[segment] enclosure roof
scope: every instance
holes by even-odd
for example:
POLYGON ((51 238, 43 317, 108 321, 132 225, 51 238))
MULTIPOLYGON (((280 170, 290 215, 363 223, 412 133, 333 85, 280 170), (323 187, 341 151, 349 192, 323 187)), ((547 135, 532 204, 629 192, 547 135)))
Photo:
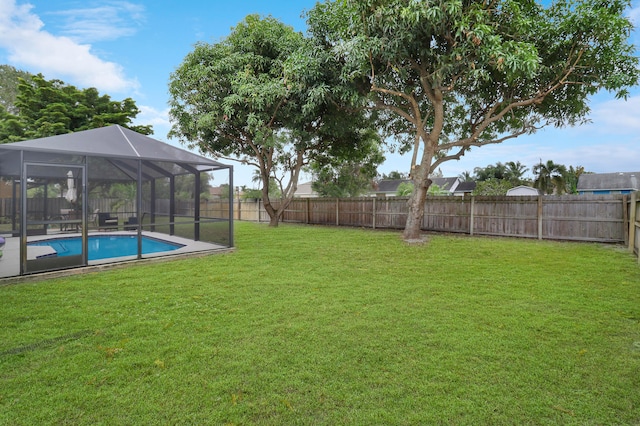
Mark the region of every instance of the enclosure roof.
POLYGON ((118 125, 111 126, 8 144, 0 144, 0 150, 19 150, 37 152, 43 152, 125 159, 141 159, 145 160, 189 164, 203 171, 212 170, 231 167, 221 163, 176 147, 141 134, 118 125))

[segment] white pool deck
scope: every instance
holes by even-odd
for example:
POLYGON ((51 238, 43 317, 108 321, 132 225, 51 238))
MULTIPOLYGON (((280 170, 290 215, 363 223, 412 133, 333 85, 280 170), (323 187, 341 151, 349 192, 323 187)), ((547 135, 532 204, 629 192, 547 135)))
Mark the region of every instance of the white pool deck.
MULTIPOLYGON (((226 251, 231 249, 228 247, 199 241, 195 241, 162 233, 144 231, 141 235, 183 245, 183 247, 169 251, 141 255, 143 259, 165 257, 169 259, 173 256, 184 255, 191 253, 226 251)), ((0 259, 0 279, 19 276, 20 267, 20 239, 16 237, 5 237, 6 244, 3 250, 3 255, 0 259)), ((32 246, 27 249, 27 256, 28 260, 55 254, 55 250, 47 246, 32 246)), ((88 266, 114 264, 138 259, 136 255, 88 261, 88 266)), ((72 237, 80 237, 81 233, 66 233, 64 234, 53 234, 27 237, 29 242, 40 241, 50 239, 72 237)), ((96 235, 126 235, 130 236, 137 235, 137 231, 116 231, 112 232, 89 232, 89 236, 96 235)))

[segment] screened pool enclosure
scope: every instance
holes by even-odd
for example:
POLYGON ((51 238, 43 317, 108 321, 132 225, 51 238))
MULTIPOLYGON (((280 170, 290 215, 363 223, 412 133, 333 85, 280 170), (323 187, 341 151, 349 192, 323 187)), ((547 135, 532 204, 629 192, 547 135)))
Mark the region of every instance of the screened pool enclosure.
POLYGON ((20 142, 0 145, 0 278, 92 265, 184 253, 223 250, 233 247, 233 204, 229 198, 228 208, 217 211, 203 211, 201 197, 211 182, 227 183, 233 189, 233 167, 172 146, 114 124, 108 127, 20 142))

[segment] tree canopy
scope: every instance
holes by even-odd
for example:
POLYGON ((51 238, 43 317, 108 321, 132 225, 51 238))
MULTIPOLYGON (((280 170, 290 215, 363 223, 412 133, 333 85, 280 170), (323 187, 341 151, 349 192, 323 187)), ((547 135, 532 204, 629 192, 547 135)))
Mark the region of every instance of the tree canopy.
POLYGON ((46 80, 42 74, 36 74, 27 79, 19 77, 15 99, 11 113, 0 107, 0 143, 12 142, 56 135, 102 127, 113 124, 117 124, 146 135, 153 134, 151 126, 132 125, 132 121, 140 112, 131 97, 121 101, 112 101, 109 95, 100 95, 96 88, 79 89, 60 80, 46 80))
POLYGON ((424 1, 396 0, 340 0, 318 4, 309 14, 310 32, 342 62, 342 81, 349 82, 366 97, 362 105, 379 112, 385 132, 395 137, 402 148, 413 150, 410 172, 416 188, 409 202, 409 213, 404 234, 406 240, 419 239, 430 174, 443 162, 460 158, 472 148, 497 143, 535 131, 542 127, 580 124, 587 119, 589 97, 602 89, 612 91, 617 97, 626 97, 628 88, 638 83, 638 59, 628 38, 633 25, 624 13, 630 2, 623 0, 557 0, 547 8, 532 0, 500 0, 488 1, 446 0, 424 1))
POLYGON ((171 134, 190 146, 217 157, 235 160, 254 166, 260 170, 264 206, 270 217, 272 226, 277 226, 279 219, 293 196, 301 169, 317 156, 325 156, 346 158, 368 144, 373 135, 366 116, 360 112, 341 110, 332 98, 338 79, 337 66, 331 55, 315 46, 301 34, 273 18, 250 15, 237 25, 226 38, 215 44, 198 43, 171 77, 169 88, 170 94, 170 115, 174 123, 171 134), (274 178, 280 187, 283 199, 277 206, 271 203, 269 195, 269 182, 274 178))

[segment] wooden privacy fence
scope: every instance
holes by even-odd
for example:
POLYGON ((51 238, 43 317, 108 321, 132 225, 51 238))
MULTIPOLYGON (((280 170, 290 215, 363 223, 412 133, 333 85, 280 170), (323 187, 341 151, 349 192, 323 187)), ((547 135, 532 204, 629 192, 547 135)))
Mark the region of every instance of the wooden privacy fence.
MULTIPOLYGON (((640 196, 636 192, 630 195, 595 195, 495 197, 428 197, 422 227, 426 231, 562 240, 625 243, 637 256, 640 252, 640 196)), ((283 222, 342 226, 365 227, 377 229, 404 229, 408 208, 406 197, 364 197, 341 199, 309 198, 295 198, 284 213, 283 222)), ((268 216, 260 200, 234 200, 234 219, 252 221, 269 221, 268 216)), ((89 208, 125 216, 136 210, 134 201, 121 202, 111 199, 90 199, 89 208)), ((201 203, 201 217, 228 219, 229 212, 227 200, 212 200, 201 203)), ((0 199, 0 223, 10 223, 13 212, 12 199, 0 199)), ((181 201, 174 206, 176 215, 192 216, 195 212, 193 202, 181 201)), ((156 200, 156 210, 157 214, 169 214, 169 200, 156 200)), ((63 199, 48 199, 48 210, 55 211, 59 208, 67 207, 63 199)), ((29 210, 43 210, 43 199, 29 199, 29 210)), ((144 201, 140 211, 149 211, 150 206, 144 201)))
MULTIPOLYGON (((426 231, 464 233, 472 235, 488 235, 563 240, 623 243, 628 242, 629 204, 628 195, 569 195, 562 196, 476 197, 428 197, 422 227, 426 231)), ((406 197, 381 198, 364 197, 344 199, 295 198, 283 214, 283 222, 344 226, 364 227, 378 229, 401 229, 405 226, 408 208, 406 197)), ((234 218, 240 220, 269 221, 260 201, 234 201, 234 218)), ((227 210, 228 201, 214 200, 202 204, 201 209, 203 216, 227 210)), ((640 221, 640 210, 636 216, 640 221)), ((640 233, 636 238, 640 241, 640 233)))

